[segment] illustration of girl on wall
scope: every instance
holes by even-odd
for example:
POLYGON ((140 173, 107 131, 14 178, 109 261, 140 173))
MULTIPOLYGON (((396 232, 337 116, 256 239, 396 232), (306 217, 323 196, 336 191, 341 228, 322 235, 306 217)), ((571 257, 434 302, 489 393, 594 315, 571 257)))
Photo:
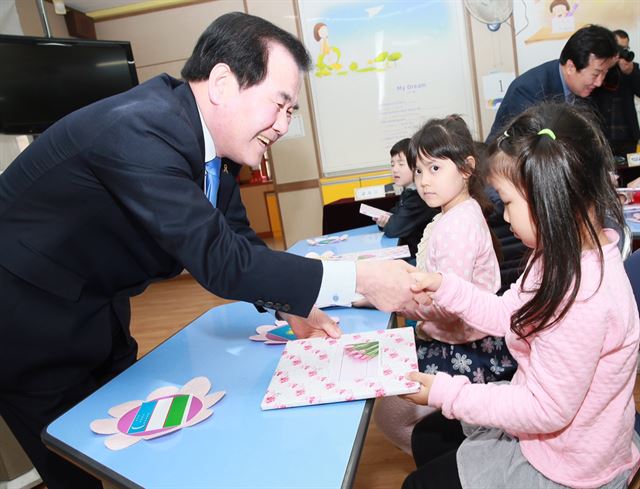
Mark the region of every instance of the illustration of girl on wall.
POLYGON ((317 23, 314 27, 313 31, 315 40, 320 43, 320 53, 318 57, 317 64, 320 73, 327 74, 332 70, 340 70, 341 64, 339 63, 341 55, 340 50, 336 47, 330 46, 328 38, 329 36, 329 29, 327 25, 323 23, 317 23))

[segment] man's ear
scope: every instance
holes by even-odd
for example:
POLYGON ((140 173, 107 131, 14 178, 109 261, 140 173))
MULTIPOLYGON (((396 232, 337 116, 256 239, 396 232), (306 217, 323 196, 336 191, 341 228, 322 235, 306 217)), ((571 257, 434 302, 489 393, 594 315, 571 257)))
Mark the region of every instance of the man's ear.
POLYGON ((578 71, 575 66, 574 62, 570 59, 568 59, 565 64, 565 69, 568 74, 574 74, 578 71))
POLYGON ((218 105, 224 102, 232 93, 238 89, 238 84, 235 76, 228 65, 224 63, 217 63, 212 69, 209 76, 207 84, 208 90, 208 95, 210 100, 214 105, 218 105))

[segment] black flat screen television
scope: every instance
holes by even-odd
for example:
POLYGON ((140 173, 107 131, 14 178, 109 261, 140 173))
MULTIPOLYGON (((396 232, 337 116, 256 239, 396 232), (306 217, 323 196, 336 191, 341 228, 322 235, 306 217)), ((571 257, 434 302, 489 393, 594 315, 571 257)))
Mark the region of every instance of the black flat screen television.
POLYGON ((117 41, 91 41, 87 40, 0 35, 0 133, 11 134, 39 134, 59 119, 71 112, 98 100, 127 90, 138 84, 136 70, 130 43, 117 41))

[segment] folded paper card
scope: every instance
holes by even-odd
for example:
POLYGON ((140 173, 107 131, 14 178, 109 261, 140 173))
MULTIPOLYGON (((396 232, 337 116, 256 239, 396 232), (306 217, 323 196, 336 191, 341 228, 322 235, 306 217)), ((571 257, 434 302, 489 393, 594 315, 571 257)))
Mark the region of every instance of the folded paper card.
POLYGON ((348 238, 348 234, 344 234, 339 236, 324 236, 312 238, 306 240, 308 244, 313 246, 322 245, 329 245, 341 242, 342 241, 346 241, 348 238))
POLYGON ((359 209, 359 213, 374 218, 378 218, 383 215, 391 216, 393 213, 388 212, 366 204, 361 204, 359 209))
POLYGON ((261 405, 264 410, 337 402, 414 393, 419 390, 419 383, 405 379, 406 373, 418 370, 413 328, 406 327, 394 329, 342 335, 339 339, 317 338, 291 341, 287 343, 261 405))

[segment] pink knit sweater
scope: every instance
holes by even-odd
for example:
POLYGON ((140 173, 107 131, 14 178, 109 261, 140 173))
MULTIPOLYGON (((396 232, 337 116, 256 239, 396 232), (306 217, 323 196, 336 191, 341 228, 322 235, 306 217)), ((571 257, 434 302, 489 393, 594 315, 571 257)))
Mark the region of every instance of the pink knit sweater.
MULTIPOLYGON (((416 255, 416 265, 418 269, 430 272, 440 272, 453 273, 486 291, 496 293, 500 287, 500 275, 499 264, 494 250, 490 231, 479 205, 475 199, 470 198, 458 204, 446 212, 438 214, 426 227, 416 255)), ((428 337, 447 343, 456 344, 471 342, 488 336, 483 332, 475 330, 456 316, 448 313, 434 304, 426 311, 425 320, 418 325, 428 337)))
POLYGON ((560 484, 578 488, 592 488, 605 484, 622 471, 633 467, 640 457, 632 441, 635 410, 633 396, 640 331, 638 310, 616 244, 616 232, 606 229, 607 236, 612 243, 604 246, 604 273, 600 287, 600 269, 597 251, 584 251, 582 257, 582 279, 577 300, 560 323, 529 338, 530 346, 510 331, 510 315, 532 295, 522 290, 530 290, 540 277, 540 268, 534 269, 523 288, 521 278, 501 298, 482 291, 455 275, 445 274, 441 287, 434 295, 434 301, 442 307, 463 317, 469 324, 491 335, 505 336, 507 346, 519 365, 511 384, 470 384, 466 377, 437 373, 429 397, 429 405, 441 408, 445 416, 460 419, 475 425, 497 427, 519 438, 522 452, 529 462, 546 477, 560 484))

